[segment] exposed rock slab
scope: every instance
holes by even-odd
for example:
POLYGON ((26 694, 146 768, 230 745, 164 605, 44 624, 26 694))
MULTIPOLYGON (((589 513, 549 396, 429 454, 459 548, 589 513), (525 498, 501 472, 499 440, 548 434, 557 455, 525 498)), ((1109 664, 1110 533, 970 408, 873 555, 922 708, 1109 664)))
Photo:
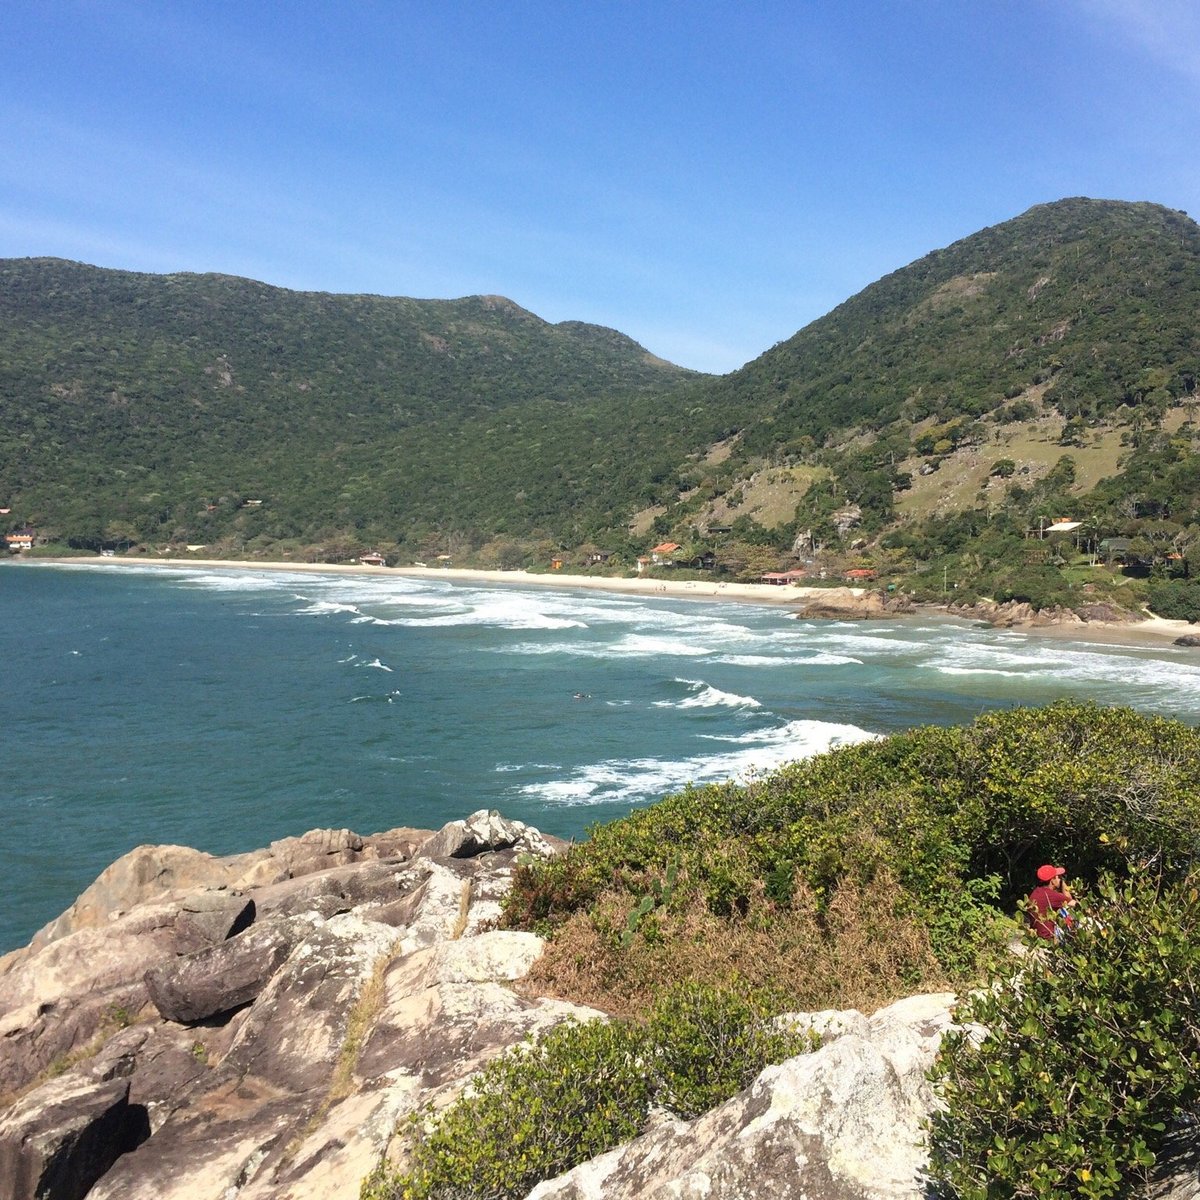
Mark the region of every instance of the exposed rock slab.
POLYGON ((299 943, 315 929, 318 919, 314 914, 306 913, 297 916, 270 920, 253 926, 234 938, 190 955, 166 961, 146 970, 145 981, 150 999, 165 1020, 185 1023, 196 1022, 237 1008, 253 1000, 263 989, 299 943))
POLYGON ((0 1195, 6 1200, 81 1200, 118 1159, 150 1135, 146 1112, 128 1103, 129 1085, 126 1080, 95 1081, 83 1078, 60 1079, 16 1104, 0 1120, 0 1195))
MULTIPOLYGON (((518 854, 552 854, 555 845, 536 831, 484 810, 433 835, 404 829, 364 840, 346 831, 322 831, 224 860, 168 848, 142 848, 118 864, 34 946, 9 957, 0 978, 0 1027, 9 1087, 27 1089, 2 1117, 14 1130, 10 1143, 30 1160, 32 1114, 50 1114, 72 1150, 72 1176, 87 1181, 89 1200, 329 1200, 353 1194, 390 1144, 398 1120, 421 1104, 455 1095, 490 1056, 569 1015, 598 1015, 558 1001, 518 998, 510 984, 524 975, 543 945, 534 935, 491 930, 518 854), (92 1037, 83 1059, 56 1079, 36 1081, 50 1050, 80 1049, 92 1037), (83 1151, 98 1128, 113 1153, 98 1165, 86 1165, 83 1151), (109 1108, 130 1118, 113 1133, 109 1108), (112 1021, 114 1001, 127 1002, 112 1021)), ((62 1160, 64 1152, 47 1143, 43 1160, 62 1160)), ((11 1197, 0 1173, 0 1200, 11 1197)))
POLYGON ((535 1188, 528 1200, 676 1200, 680 1197, 733 1200, 915 1200, 923 1194, 920 1175, 925 1153, 920 1123, 933 1102, 924 1075, 950 1022, 951 995, 941 994, 907 999, 867 1019, 851 1013, 843 1021, 823 1020, 832 1038, 820 1049, 765 1070, 748 1090, 692 1122, 666 1120, 630 1143, 535 1188))

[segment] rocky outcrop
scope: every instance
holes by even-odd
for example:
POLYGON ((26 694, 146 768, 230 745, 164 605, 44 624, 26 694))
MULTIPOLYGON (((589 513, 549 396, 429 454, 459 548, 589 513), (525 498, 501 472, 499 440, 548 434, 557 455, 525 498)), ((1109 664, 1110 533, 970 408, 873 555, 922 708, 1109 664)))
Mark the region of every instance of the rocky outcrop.
POLYGON ((203 950, 166 960, 147 970, 144 977, 150 1000, 165 1020, 181 1023, 192 1023, 231 1011, 254 1000, 301 942, 315 931, 320 919, 314 912, 289 917, 270 919, 257 924, 231 939, 203 950))
POLYGON ((1089 623, 1104 624, 1131 624, 1145 618, 1110 603, 1100 602, 1085 603, 1073 608, 1055 607, 1036 609, 1028 603, 1020 601, 1010 601, 999 603, 989 599, 981 599, 970 604, 948 604, 945 610, 951 615, 984 622, 998 628, 1052 628, 1056 627, 1081 628, 1089 623))
POLYGON ((150 1134, 145 1110, 129 1105, 129 1081, 118 1079, 103 1081, 73 1078, 59 1079, 14 1106, 0 1123, 0 1185, 13 1200, 37 1200, 52 1196, 67 1200, 81 1200, 120 1156, 133 1149, 150 1134))
POLYGON ((116 1200, 305 1200, 352 1195, 386 1150, 398 1119, 421 1103, 456 1092, 491 1055, 571 1015, 598 1015, 559 1001, 521 998, 511 988, 541 950, 540 938, 492 929, 517 856, 552 854, 560 844, 521 824, 483 811, 433 834, 404 828, 365 839, 346 831, 317 831, 252 854, 216 858, 175 847, 140 847, 108 869, 68 911, 0 967, 0 1086, 9 1096, 0 1118, 0 1200, 116 1200))
POLYGON ((673 1200, 684 1195, 711 1200, 777 1200, 781 1197, 813 1200, 915 1200, 922 1195, 921 1170, 925 1156, 920 1125, 933 1104, 924 1075, 950 1022, 950 994, 911 997, 868 1018, 856 1013, 822 1013, 808 1020, 825 1037, 821 1049, 765 1070, 748 1090, 692 1122, 664 1120, 635 1140, 534 1189, 528 1200, 673 1200))
MULTIPOLYGON (((108 881, 10 960, 0 978, 0 1073, 8 1096, 0 1113, 0 1200, 344 1200, 390 1151, 397 1126, 410 1113, 450 1102, 498 1052, 567 1019, 604 1017, 595 1011, 515 989, 543 948, 535 934, 498 930, 495 919, 518 856, 555 854, 557 844, 517 822, 483 811, 431 833, 404 830, 362 839, 343 831, 313 833, 253 855, 207 860, 164 847, 161 871, 145 846, 105 873, 108 881)), ((791 1015, 821 1036, 821 1048, 768 1069, 742 1094, 691 1122, 658 1115, 638 1138, 535 1188, 529 1200, 663 1200, 702 1196, 709 1200, 921 1200, 922 1121, 932 1104, 924 1074, 950 1021, 951 996, 912 997, 868 1017, 853 1011, 791 1015)), ((1195 1179, 1191 1142, 1179 1146, 1180 1179, 1195 1179)))
POLYGON ((850 587, 838 587, 820 588, 811 587, 798 589, 799 597, 793 616, 803 620, 854 620, 877 619, 908 614, 916 611, 913 603, 906 597, 879 590, 866 590, 850 587))

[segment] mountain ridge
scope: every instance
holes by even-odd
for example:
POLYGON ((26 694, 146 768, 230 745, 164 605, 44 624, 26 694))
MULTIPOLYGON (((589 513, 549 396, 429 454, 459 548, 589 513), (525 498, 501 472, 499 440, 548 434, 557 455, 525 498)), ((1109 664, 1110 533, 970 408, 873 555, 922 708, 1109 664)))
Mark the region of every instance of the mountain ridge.
POLYGON ((723 566, 738 573, 791 563, 820 544, 834 559, 856 551, 905 576, 919 575, 948 545, 929 545, 926 523, 980 510, 1015 536, 1052 510, 1079 510, 1110 535, 1139 537, 1138 521, 1168 517, 1183 529, 1200 521, 1200 487, 1190 484, 1191 432, 1200 358, 1200 228, 1184 213, 1158 204, 1071 198, 1033 207, 893 271, 734 372, 710 378, 663 363, 620 332, 569 320, 552 325, 502 296, 444 301, 302 293, 218 275, 118 275, 61 260, 6 260, 0 270, 0 395, 31 416, 26 438, 0 433, 0 486, 38 526, 79 545, 187 541, 269 556, 376 541, 411 555, 453 545, 457 557, 496 554, 500 542, 525 564, 574 547, 603 546, 630 562, 648 536, 713 547, 710 527, 733 526, 723 566), (250 522, 239 499, 261 495, 267 502, 250 522), (88 482, 112 467, 127 472, 122 483, 88 482), (941 487, 943 463, 971 484, 941 487))

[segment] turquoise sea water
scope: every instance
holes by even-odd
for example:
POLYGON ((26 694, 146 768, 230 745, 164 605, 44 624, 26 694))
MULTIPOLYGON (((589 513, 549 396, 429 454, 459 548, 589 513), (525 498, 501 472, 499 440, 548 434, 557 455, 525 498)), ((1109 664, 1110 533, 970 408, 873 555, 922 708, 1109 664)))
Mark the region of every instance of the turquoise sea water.
POLYGON ((389 575, 322 575, 269 571, 8 564, 0 565, 0 723, 4 740, 0 800, 7 850, 0 952, 24 943, 116 858, 139 843, 180 843, 218 854, 246 850, 317 827, 346 827, 364 834, 401 825, 430 827, 486 806, 568 837, 693 782, 743 776, 845 741, 925 723, 966 722, 985 709, 1075 695, 1200 720, 1200 663, 1192 650, 1133 650, 1038 638, 923 617, 899 622, 797 622, 784 608, 509 585, 486 587, 389 575))

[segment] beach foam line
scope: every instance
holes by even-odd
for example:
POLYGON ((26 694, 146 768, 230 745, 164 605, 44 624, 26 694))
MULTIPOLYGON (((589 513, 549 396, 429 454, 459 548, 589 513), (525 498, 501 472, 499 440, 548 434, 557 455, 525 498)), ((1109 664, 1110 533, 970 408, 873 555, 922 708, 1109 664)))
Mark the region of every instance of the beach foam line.
MULTIPOLYGON (((523 586, 589 589, 644 597, 736 602, 776 606, 794 606, 803 601, 831 596, 829 588, 690 580, 685 581, 474 569, 423 567, 372 567, 355 564, 341 564, 178 558, 129 558, 79 556, 74 558, 29 560, 27 565, 126 569, 133 567, 267 571, 309 574, 373 576, 382 580, 394 577, 523 586)), ((1152 617, 1136 623, 1095 621, 1047 626, 1023 626, 1012 629, 996 629, 999 634, 1143 647, 1165 648, 1178 636, 1197 633, 1197 627, 1184 622, 1152 617)), ((927 630, 930 616, 939 621, 964 623, 964 619, 945 614, 935 607, 921 611, 919 631, 927 630)), ((858 597, 865 589, 847 587, 840 590, 858 597)))

